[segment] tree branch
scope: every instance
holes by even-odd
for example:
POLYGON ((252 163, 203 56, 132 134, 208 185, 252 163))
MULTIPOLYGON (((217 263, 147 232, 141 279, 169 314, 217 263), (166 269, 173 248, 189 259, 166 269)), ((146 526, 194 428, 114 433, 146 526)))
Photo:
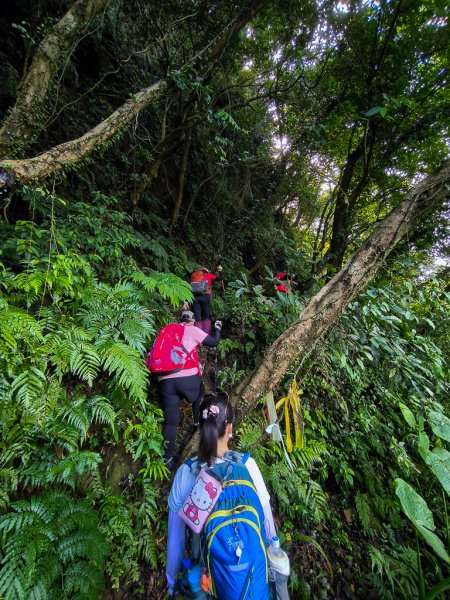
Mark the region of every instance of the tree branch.
POLYGON ((43 108, 50 83, 61 66, 61 58, 73 45, 77 41, 92 19, 104 10, 109 0, 77 0, 57 24, 49 31, 40 44, 30 67, 20 87, 16 102, 0 129, 0 155, 8 152, 17 141, 25 141, 36 125, 38 113, 43 108))
MULTIPOLYGON (((34 180, 40 180, 80 161, 113 137, 137 116, 141 111, 168 91, 174 88, 174 84, 169 78, 157 82, 139 92, 126 102, 103 121, 81 137, 61 144, 33 158, 17 160, 2 159, 0 167, 0 191, 5 188, 24 184, 34 180)), ((185 65, 184 69, 191 68, 207 72, 213 61, 218 57, 233 35, 239 31, 247 22, 268 4, 271 0, 253 0, 249 7, 245 8, 222 32, 185 65)))

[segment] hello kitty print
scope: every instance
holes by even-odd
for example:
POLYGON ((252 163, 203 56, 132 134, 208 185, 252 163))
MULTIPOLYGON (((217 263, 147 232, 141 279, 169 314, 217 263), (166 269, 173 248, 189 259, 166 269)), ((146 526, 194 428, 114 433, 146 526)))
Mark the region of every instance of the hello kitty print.
POLYGON ((211 512, 222 490, 220 483, 211 475, 202 468, 193 486, 189 495, 183 503, 183 505, 178 514, 195 533, 200 532, 208 516, 211 512))

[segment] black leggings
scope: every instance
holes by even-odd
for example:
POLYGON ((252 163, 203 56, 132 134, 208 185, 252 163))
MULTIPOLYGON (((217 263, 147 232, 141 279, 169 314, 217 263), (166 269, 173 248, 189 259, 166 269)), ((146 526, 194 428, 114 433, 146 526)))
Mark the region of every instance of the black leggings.
POLYGON ((202 378, 196 374, 195 375, 171 378, 160 381, 158 383, 160 398, 164 415, 163 435, 165 443, 165 459, 168 460, 173 456, 174 451, 177 427, 180 419, 180 402, 183 397, 192 405, 193 423, 198 425, 199 419, 199 405, 204 392, 204 388, 202 378))
POLYGON ((194 296, 192 307, 195 317, 195 321, 198 322, 209 319, 210 318, 211 300, 211 294, 200 295, 194 296))

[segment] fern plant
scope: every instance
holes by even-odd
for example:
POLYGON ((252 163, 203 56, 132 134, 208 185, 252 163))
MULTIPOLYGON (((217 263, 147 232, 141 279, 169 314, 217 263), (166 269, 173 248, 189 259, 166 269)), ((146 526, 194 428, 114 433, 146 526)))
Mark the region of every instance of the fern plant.
POLYGON ((416 552, 410 548, 400 548, 400 550, 388 554, 380 549, 369 544, 368 551, 371 560, 372 582, 380 593, 381 598, 388 600, 396 600, 400 598, 407 600, 416 597, 418 578, 416 552))
POLYGON ((295 471, 292 471, 287 463, 282 447, 278 444, 267 441, 260 427, 256 423, 248 422, 242 425, 238 431, 239 439, 237 448, 241 451, 250 451, 260 468, 267 484, 271 489, 280 513, 307 523, 318 523, 322 521, 327 511, 328 500, 320 484, 312 479, 310 472, 313 468, 322 462, 322 457, 328 453, 325 445, 322 441, 309 440, 303 449, 295 449, 290 455, 290 459, 295 471))
POLYGON ((104 586, 103 570, 108 549, 105 537, 100 531, 98 518, 88 501, 76 499, 64 492, 56 490, 44 492, 41 496, 34 496, 29 501, 23 500, 12 503, 10 512, 0 517, 1 547, 0 596, 6 600, 22 600, 26 598, 51 598, 57 588, 65 597, 97 598, 99 592, 104 586))
POLYGON ((144 464, 139 472, 144 480, 155 480, 165 478, 168 474, 168 469, 164 466, 163 453, 163 439, 160 427, 162 419, 162 412, 160 408, 152 407, 152 411, 147 414, 141 412, 137 414, 137 421, 133 422, 129 420, 123 435, 126 450, 132 455, 135 461, 139 460, 144 464))

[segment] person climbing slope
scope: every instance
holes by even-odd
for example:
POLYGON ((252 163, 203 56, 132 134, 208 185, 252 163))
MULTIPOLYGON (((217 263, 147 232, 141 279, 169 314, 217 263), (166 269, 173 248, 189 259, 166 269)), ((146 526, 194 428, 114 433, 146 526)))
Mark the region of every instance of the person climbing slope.
POLYGON ((219 265, 216 270, 217 275, 212 273, 205 267, 201 267, 191 273, 190 278, 191 287, 194 297, 192 307, 195 317, 195 325, 207 333, 211 333, 211 324, 210 317, 212 297, 212 282, 220 282, 223 286, 224 278, 221 265, 219 265))
POLYGON ((180 418, 180 402, 184 398, 192 405, 193 421, 195 427, 199 422, 199 406, 203 391, 203 385, 200 365, 198 359, 198 348, 200 344, 215 347, 219 345, 222 322, 215 321, 213 334, 209 335, 194 325, 194 314, 190 311, 182 311, 180 318, 180 323, 166 326, 159 333, 147 360, 147 365, 150 371, 158 375, 158 389, 164 417, 163 434, 165 445, 165 454, 166 466, 172 470, 176 464, 173 458, 177 429, 180 418), (164 362, 169 363, 168 367, 164 366, 164 362))
MULTIPOLYGON (((198 456, 185 462, 177 471, 168 499, 169 511, 166 575, 170 597, 176 592, 177 575, 180 570, 185 546, 186 523, 179 513, 185 510, 186 498, 191 498, 199 480, 201 468, 211 471, 223 485, 215 505, 204 523, 200 536, 193 533, 191 553, 194 562, 199 560, 208 572, 202 578, 202 588, 205 592, 209 585, 214 600, 227 600, 240 599, 269 600, 266 547, 267 543, 276 533, 270 502, 270 497, 258 466, 252 458, 229 450, 228 445, 233 433, 234 410, 225 392, 205 394, 200 405, 200 438, 198 456), (231 520, 225 514, 234 514, 231 525, 226 522, 231 520)), ((207 485, 208 498, 214 495, 207 485)))
POLYGON ((293 279, 293 275, 285 272, 279 272, 275 274, 273 281, 276 291, 282 294, 288 295, 292 290, 292 286, 297 284, 293 279))

